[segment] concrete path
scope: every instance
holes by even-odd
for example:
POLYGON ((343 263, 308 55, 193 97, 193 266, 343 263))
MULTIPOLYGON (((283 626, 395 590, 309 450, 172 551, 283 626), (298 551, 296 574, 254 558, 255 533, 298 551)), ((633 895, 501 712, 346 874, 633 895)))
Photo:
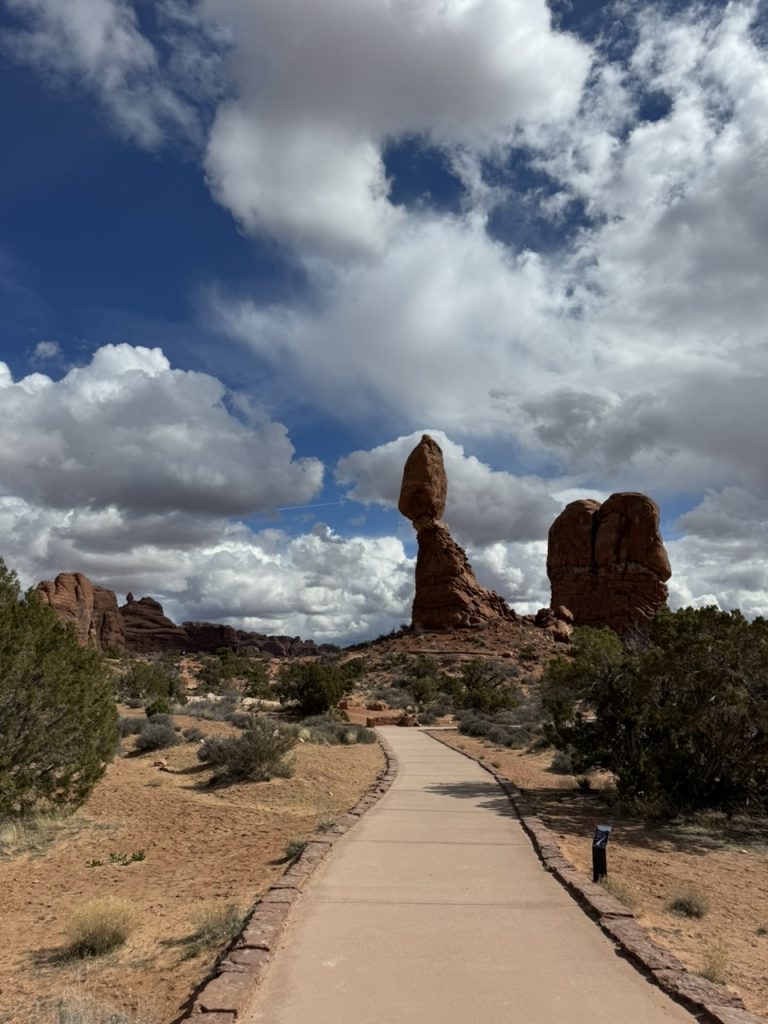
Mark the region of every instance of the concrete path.
POLYGON ((540 864, 511 807, 494 781, 473 762, 414 729, 382 729, 400 760, 400 774, 391 789, 339 843, 318 870, 292 914, 246 1024, 583 1024, 614 1020, 618 1024, 690 1024, 696 1020, 616 955, 613 945, 540 864))

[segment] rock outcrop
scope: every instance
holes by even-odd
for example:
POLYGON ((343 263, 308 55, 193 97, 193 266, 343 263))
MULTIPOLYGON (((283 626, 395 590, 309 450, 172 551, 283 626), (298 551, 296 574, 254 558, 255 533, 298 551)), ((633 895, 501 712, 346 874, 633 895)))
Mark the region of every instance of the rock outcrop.
POLYGON ((150 597, 143 597, 137 601, 129 592, 125 604, 119 608, 125 627, 126 645, 132 650, 139 652, 186 649, 189 643, 189 638, 185 629, 176 625, 164 615, 162 604, 150 597))
POLYGON ((236 649, 239 645, 238 631, 233 627, 228 625, 205 622, 191 622, 184 622, 182 627, 187 635, 186 650, 197 652, 213 652, 222 648, 236 649))
POLYGON ((37 592, 42 603, 51 607, 63 621, 72 624, 80 643, 93 645, 102 649, 111 648, 121 648, 125 646, 125 628, 118 609, 116 596, 112 590, 93 584, 83 573, 60 573, 53 581, 43 581, 37 585, 37 592))
POLYGON ((609 627, 624 635, 639 626, 667 602, 667 582, 671 574, 668 558, 659 529, 659 510, 655 502, 641 493, 615 493, 603 504, 591 499, 571 502, 556 519, 549 531, 547 568, 552 590, 551 605, 553 609, 563 606, 572 611, 575 626, 609 627))
POLYGON ((453 539, 446 525, 442 522, 447 494, 447 481, 441 447, 428 435, 424 435, 406 461, 398 506, 400 512, 412 522, 417 532, 418 550, 416 569, 416 591, 412 608, 412 625, 416 628, 436 630, 475 626, 499 617, 513 619, 518 617, 500 595, 484 587, 477 581, 464 551, 453 539))

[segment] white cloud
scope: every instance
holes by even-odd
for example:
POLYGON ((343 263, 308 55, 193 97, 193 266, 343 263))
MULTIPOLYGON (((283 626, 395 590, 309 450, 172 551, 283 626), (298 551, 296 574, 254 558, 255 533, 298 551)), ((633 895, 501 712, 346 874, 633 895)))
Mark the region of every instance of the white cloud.
POLYGON ((18 570, 26 586, 64 571, 83 571, 95 582, 115 590, 121 602, 128 591, 156 597, 175 621, 192 620, 226 621, 242 629, 350 642, 386 632, 409 619, 413 588, 413 562, 406 557, 402 544, 394 538, 340 537, 320 523, 309 533, 293 537, 277 529, 252 532, 244 524, 176 515, 170 523, 154 516, 130 517, 113 508, 92 512, 83 510, 58 512, 15 498, 0 498, 0 532, 5 539, 3 555, 8 565, 18 570))
POLYGON ((186 512, 198 515, 243 515, 309 500, 321 487, 323 467, 316 459, 296 460, 284 426, 253 410, 250 422, 237 417, 227 408, 227 393, 220 381, 206 374, 172 369, 161 350, 121 345, 102 346, 88 365, 71 369, 59 382, 35 373, 13 384, 9 373, 0 376, 4 414, 0 422, 0 492, 56 508, 118 509, 135 514, 186 512))
POLYGON ((708 493, 696 507, 679 518, 678 525, 684 535, 667 544, 673 571, 670 587, 670 602, 672 606, 716 604, 723 609, 739 608, 746 614, 768 616, 768 563, 764 557, 768 543, 768 499, 737 488, 726 488, 721 491, 708 493))
POLYGON ((54 340, 44 340, 37 343, 34 349, 32 357, 33 361, 47 361, 59 357, 62 353, 60 344, 54 340))
POLYGON ((157 51, 140 30, 135 9, 125 0, 17 0, 7 0, 7 5, 24 23, 25 27, 4 32, 0 40, 3 49, 15 59, 35 67, 49 77, 78 83, 97 95, 117 129, 128 138, 144 147, 155 148, 163 142, 168 132, 180 132, 185 136, 195 136, 199 131, 197 114, 164 78, 157 51))
POLYGON ((219 293, 209 297, 216 324, 241 341, 276 370, 291 392, 322 409, 352 420, 368 421, 372 407, 390 428, 413 428, 427 420, 452 433, 507 433, 510 422, 509 411, 491 395, 495 388, 524 386, 534 392, 558 381, 564 365, 591 364, 590 352, 580 353, 573 341, 573 326, 568 321, 569 300, 535 253, 514 254, 488 237, 482 219, 422 217, 413 215, 377 260, 324 270, 318 277, 318 301, 266 307, 219 293))
MULTIPOLYGON (((448 493, 445 519, 459 541, 479 548, 502 542, 539 540, 545 538, 550 525, 560 510, 560 506, 551 496, 549 484, 536 476, 516 476, 507 472, 495 471, 474 456, 465 454, 464 448, 451 440, 440 430, 429 429, 411 434, 368 451, 357 451, 341 459, 336 468, 336 480, 350 488, 347 494, 356 501, 395 507, 398 500, 405 461, 423 433, 429 433, 442 448, 448 481, 448 493)), ((494 556, 488 554, 488 564, 492 564, 494 556)))
POLYGON ((391 4, 372 0, 329 0, 321 5, 311 0, 204 0, 207 16, 229 27, 236 42, 231 62, 235 97, 220 108, 209 140, 206 168, 214 194, 250 230, 264 230, 297 246, 304 253, 320 252, 337 257, 379 248, 402 220, 388 201, 381 153, 389 140, 408 135, 424 135, 440 146, 488 152, 512 137, 518 124, 532 119, 557 120, 574 112, 590 64, 587 48, 570 36, 553 32, 544 0, 400 0, 391 4))

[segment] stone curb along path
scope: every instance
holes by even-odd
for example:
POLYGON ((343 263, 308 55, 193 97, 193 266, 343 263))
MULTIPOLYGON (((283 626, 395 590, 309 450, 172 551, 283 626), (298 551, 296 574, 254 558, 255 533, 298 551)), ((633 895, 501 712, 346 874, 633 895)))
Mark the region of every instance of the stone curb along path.
POLYGON ((316 868, 330 851, 337 840, 352 828, 359 820, 390 788, 398 772, 397 759, 389 744, 377 733, 377 740, 384 753, 386 764, 372 785, 356 804, 319 838, 309 841, 301 854, 268 890, 254 908, 244 928, 215 968, 216 974, 198 992, 188 1013, 177 1019, 178 1024, 234 1024, 243 1014, 263 976, 267 964, 291 909, 316 868))
POLYGON ((494 777, 510 801, 546 870, 550 871, 629 959, 646 972, 661 989, 694 1012, 706 1014, 708 1019, 715 1024, 766 1024, 765 1020, 750 1013, 737 995, 689 970, 670 952, 656 943, 637 921, 631 911, 601 886, 593 882, 564 857, 554 834, 533 811, 532 807, 522 791, 492 764, 452 745, 438 732, 424 730, 433 739, 474 761, 494 777))

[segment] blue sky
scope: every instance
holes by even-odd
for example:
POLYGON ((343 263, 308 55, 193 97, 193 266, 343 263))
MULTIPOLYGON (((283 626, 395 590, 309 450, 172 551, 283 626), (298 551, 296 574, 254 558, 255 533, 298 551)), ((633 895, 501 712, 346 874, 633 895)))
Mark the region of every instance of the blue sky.
POLYGON ((768 477, 765 458, 768 80, 765 9, 760 3, 660 4, 519 0, 181 0, 0 0, 0 128, 4 142, 0 173, 0 501, 3 555, 27 583, 75 569, 118 591, 155 595, 175 618, 225 619, 246 628, 345 640, 364 639, 407 620, 412 592, 414 532, 394 509, 403 460, 423 430, 432 432, 445 448, 450 487, 448 521, 482 579, 524 612, 548 603, 545 533, 558 511, 572 498, 639 489, 659 501, 672 565, 671 604, 712 603, 768 614, 768 477))

